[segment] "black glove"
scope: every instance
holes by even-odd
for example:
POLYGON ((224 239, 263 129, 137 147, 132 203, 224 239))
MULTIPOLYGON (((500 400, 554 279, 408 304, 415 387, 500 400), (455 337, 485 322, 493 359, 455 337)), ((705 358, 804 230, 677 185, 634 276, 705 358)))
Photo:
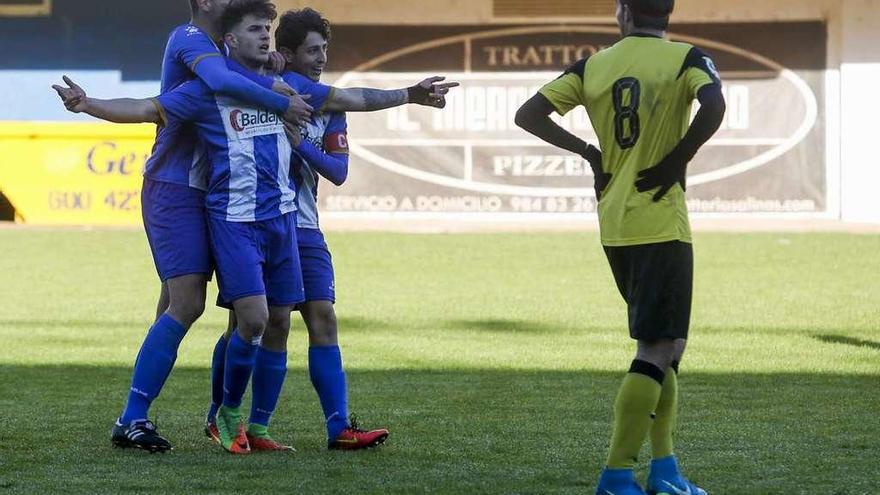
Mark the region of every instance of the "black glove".
POLYGON ((589 143, 581 156, 588 161, 594 176, 594 187, 597 203, 601 198, 601 194, 611 181, 612 174, 603 172, 603 164, 601 151, 589 143))
POLYGON ((438 108, 444 108, 446 103, 445 101, 445 97, 432 97, 430 96, 434 89, 433 85, 429 88, 425 88, 420 85, 415 85, 407 88, 407 92, 408 102, 420 105, 437 107, 438 108))
POLYGON ((659 187, 659 189, 653 196, 654 203, 660 201, 673 186, 677 183, 681 184, 682 190, 686 190, 686 171, 689 160, 676 150, 675 149, 654 166, 643 170, 638 173, 638 178, 634 184, 639 192, 645 192, 659 187))

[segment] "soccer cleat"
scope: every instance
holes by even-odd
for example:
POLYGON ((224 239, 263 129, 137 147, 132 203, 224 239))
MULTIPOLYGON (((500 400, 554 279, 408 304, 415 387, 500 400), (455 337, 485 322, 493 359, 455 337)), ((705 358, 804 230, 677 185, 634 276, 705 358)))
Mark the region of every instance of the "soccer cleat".
POLYGON ((127 425, 123 425, 117 419, 111 433, 111 439, 113 446, 121 448, 136 448, 148 451, 152 453, 158 452, 163 453, 167 451, 173 450, 172 445, 164 438, 158 434, 155 424, 148 420, 133 422, 127 425))
POLYGON ((596 491, 596 495, 645 495, 645 493, 635 480, 632 469, 615 469, 605 468, 602 473, 596 491))
POLYGON ((216 422, 219 444, 227 451, 234 454, 246 454, 250 453, 250 448, 244 426, 241 420, 241 415, 238 408, 228 408, 221 405, 216 418, 216 422))
POLYGON ((276 441, 269 436, 256 436, 249 432, 246 435, 251 450, 252 452, 259 451, 281 451, 294 452, 296 451, 294 447, 282 444, 276 441))
POLYGON ((342 430, 334 440, 328 441, 328 449, 333 450, 358 450, 368 448, 375 447, 384 443, 389 435, 388 429, 363 430, 358 428, 356 420, 352 418, 350 426, 342 430))
POLYGON ((219 432, 217 426, 216 417, 212 419, 206 419, 204 430, 205 435, 213 441, 219 443, 219 432))
POLYGON ((680 477, 678 482, 671 482, 667 480, 660 480, 653 490, 650 487, 646 493, 649 495, 707 495, 706 491, 698 487, 691 482, 684 478, 680 477))
POLYGON ((652 460, 647 482, 647 495, 707 495, 707 492, 694 484, 681 475, 674 454, 663 458, 652 460))

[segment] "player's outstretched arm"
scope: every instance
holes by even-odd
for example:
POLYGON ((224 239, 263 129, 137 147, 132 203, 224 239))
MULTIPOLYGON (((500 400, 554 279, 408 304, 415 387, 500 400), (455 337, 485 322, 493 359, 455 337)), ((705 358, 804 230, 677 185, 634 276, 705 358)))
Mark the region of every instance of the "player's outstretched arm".
POLYGON ((602 156, 599 150, 566 130, 551 120, 550 115, 556 110, 552 103, 542 93, 537 93, 523 104, 516 113, 515 120, 516 125, 546 142, 559 148, 564 149, 581 156, 588 161, 595 177, 594 186, 598 200, 611 178, 611 174, 605 173, 602 166, 602 156))
POLYGON ((437 108, 444 108, 446 104, 445 96, 451 88, 459 86, 459 82, 442 82, 446 78, 438 75, 426 79, 411 87, 391 90, 385 90, 369 88, 338 88, 334 87, 323 108, 328 111, 357 111, 361 112, 374 111, 395 107, 410 103, 437 108))
POLYGON ((62 76, 67 87, 56 85, 51 86, 58 94, 68 111, 75 113, 86 113, 94 117, 116 123, 160 123, 161 116, 158 108, 151 99, 136 99, 126 98, 102 100, 88 97, 83 89, 66 76, 62 76))
POLYGON ((726 105, 720 85, 712 84, 702 87, 696 95, 701 105, 694 119, 685 135, 675 148, 655 166, 640 171, 635 185, 640 192, 649 191, 659 187, 653 198, 656 203, 677 183, 686 191, 686 172, 688 163, 693 159, 697 152, 718 130, 723 120, 726 109, 726 105))

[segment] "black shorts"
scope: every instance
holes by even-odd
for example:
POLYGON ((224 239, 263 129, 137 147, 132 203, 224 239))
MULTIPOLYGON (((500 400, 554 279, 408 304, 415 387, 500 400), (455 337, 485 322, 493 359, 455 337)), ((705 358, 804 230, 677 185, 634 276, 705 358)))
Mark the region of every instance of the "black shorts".
POLYGON ((691 243, 673 241, 661 243, 604 248, 618 288, 627 304, 630 335, 635 340, 654 341, 664 339, 686 339, 688 335, 692 298, 693 276, 693 252, 691 243))

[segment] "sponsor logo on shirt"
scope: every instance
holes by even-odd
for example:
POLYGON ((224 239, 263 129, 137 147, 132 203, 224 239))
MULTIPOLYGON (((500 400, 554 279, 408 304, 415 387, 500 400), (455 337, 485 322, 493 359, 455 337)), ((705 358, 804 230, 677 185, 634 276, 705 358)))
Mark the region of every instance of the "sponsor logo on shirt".
POLYGON ((283 132, 283 125, 278 115, 269 111, 253 109, 245 109, 237 108, 230 111, 229 116, 230 126, 243 137, 250 137, 262 135, 275 134, 283 132))

